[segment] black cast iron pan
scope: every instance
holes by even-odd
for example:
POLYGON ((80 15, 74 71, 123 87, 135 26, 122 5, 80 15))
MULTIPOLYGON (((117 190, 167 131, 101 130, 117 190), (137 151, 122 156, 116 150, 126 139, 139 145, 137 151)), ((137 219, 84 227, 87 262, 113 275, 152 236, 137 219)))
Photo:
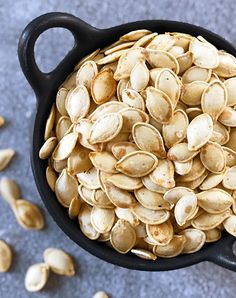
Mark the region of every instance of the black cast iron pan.
POLYGON ((43 140, 45 125, 51 107, 54 101, 58 87, 73 70, 73 68, 82 57, 98 48, 101 48, 112 43, 122 35, 130 31, 138 29, 148 29, 159 33, 170 32, 179 32, 188 33, 194 36, 201 35, 218 48, 226 51, 236 56, 236 49, 228 42, 219 36, 211 32, 200 27, 185 23, 173 21, 159 20, 149 20, 130 23, 103 30, 92 27, 76 17, 72 15, 64 13, 48 13, 33 20, 24 30, 19 40, 18 53, 19 58, 22 69, 26 77, 33 89, 36 95, 38 104, 34 125, 32 142, 31 159, 33 171, 38 190, 47 209, 58 225, 71 239, 81 247, 92 254, 108 262, 124 267, 132 269, 148 271, 160 271, 177 269, 195 264, 204 261, 210 261, 236 272, 236 257, 232 251, 232 246, 235 240, 232 236, 224 234, 220 241, 206 246, 198 252, 188 255, 183 255, 169 259, 162 259, 160 258, 156 261, 148 261, 140 259, 130 254, 122 255, 102 243, 90 240, 82 234, 76 222, 69 219, 65 210, 58 202, 54 194, 50 189, 45 178, 45 171, 48 163, 39 159, 38 153, 44 141, 43 140), (35 43, 40 34, 47 30, 56 27, 67 28, 74 35, 74 46, 71 50, 56 68, 51 73, 44 73, 40 71, 35 61, 34 50, 35 43))

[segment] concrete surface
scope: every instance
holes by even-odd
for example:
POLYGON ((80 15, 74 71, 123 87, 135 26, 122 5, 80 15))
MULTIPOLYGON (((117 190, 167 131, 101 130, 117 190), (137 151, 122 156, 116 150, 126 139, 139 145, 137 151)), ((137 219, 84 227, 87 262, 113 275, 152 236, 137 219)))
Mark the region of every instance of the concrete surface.
MULTIPOLYGON (((142 0, 133 1, 121 0, 117 1, 99 0, 84 1, 78 0, 65 1, 61 0, 39 0, 35 1, 23 0, 0 0, 0 114, 6 117, 7 125, 0 129, 0 148, 12 147, 16 149, 18 153, 11 165, 4 173, 0 173, 0 178, 4 175, 14 178, 21 185, 23 197, 36 202, 43 209, 47 224, 46 230, 38 232, 26 232, 18 226, 10 209, 4 202, 0 200, 0 238, 7 240, 14 247, 14 261, 10 273, 0 274, 0 298, 39 297, 72 298, 76 297, 89 298, 97 291, 102 289, 108 292, 111 298, 166 297, 184 298, 189 297, 197 298, 206 297, 235 297, 236 283, 236 274, 210 263, 202 263, 188 268, 170 272, 154 273, 139 272, 123 269, 106 263, 88 254, 68 239, 52 220, 42 204, 32 176, 29 159, 30 139, 29 128, 32 124, 29 119, 36 105, 34 94, 25 79, 19 66, 16 52, 19 35, 29 21, 41 14, 53 11, 61 11, 73 13, 87 22, 97 27, 104 28, 130 21, 145 19, 163 19, 182 20, 203 26, 223 36, 236 45, 236 8, 235 1, 200 0, 190 1, 179 0, 175 1, 170 0, 166 1, 142 0), (41 293, 31 294, 27 293, 24 288, 24 275, 29 265, 42 261, 43 250, 48 247, 61 247, 73 255, 77 264, 77 274, 73 278, 51 275, 46 287, 41 293)), ((47 32, 38 44, 38 60, 43 69, 48 70, 59 61, 72 43, 72 38, 61 29, 57 32, 47 32)))

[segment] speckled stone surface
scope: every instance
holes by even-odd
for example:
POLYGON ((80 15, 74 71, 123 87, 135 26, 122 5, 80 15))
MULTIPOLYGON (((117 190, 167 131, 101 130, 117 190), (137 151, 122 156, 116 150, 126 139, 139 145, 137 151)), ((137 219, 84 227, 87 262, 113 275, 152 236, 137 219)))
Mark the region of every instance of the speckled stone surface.
MULTIPOLYGON (((7 122, 6 126, 0 129, 0 148, 11 147, 17 149, 17 156, 7 170, 0 174, 0 178, 4 175, 14 178, 22 187, 22 196, 38 204, 43 210, 46 220, 46 230, 38 232, 26 232, 18 226, 11 211, 4 201, 0 201, 0 238, 4 239, 10 243, 14 249, 14 261, 10 273, 0 274, 0 298, 50 297, 71 298, 75 297, 90 298, 97 291, 103 289, 113 298, 163 297, 188 298, 214 297, 231 298, 235 297, 236 283, 236 274, 207 262, 176 271, 153 273, 131 271, 108 264, 88 254, 68 239, 53 221, 43 205, 36 189, 30 166, 29 153, 31 142, 29 131, 31 125, 30 118, 36 106, 34 94, 25 79, 19 66, 16 52, 19 35, 29 21, 41 14, 53 11, 62 11, 72 13, 96 27, 104 28, 131 21, 146 19, 167 19, 187 21, 207 28, 223 36, 236 45, 236 6, 233 0, 219 1, 215 0, 191 1, 178 0, 158 1, 148 0, 126 1, 128 0, 111 1, 105 0, 101 1, 93 0, 89 1, 73 0, 68 1, 58 0, 39 0, 35 1, 25 0, 0 0, 0 115, 6 116, 7 122), (62 248, 69 252, 76 259, 77 274, 73 278, 51 275, 47 285, 42 292, 34 294, 27 293, 24 288, 24 276, 28 266, 34 263, 41 262, 43 250, 48 247, 57 247, 62 248)), ((62 30, 54 30, 44 34, 38 44, 37 51, 37 60, 44 70, 49 70, 61 59, 72 43, 72 37, 62 30)))

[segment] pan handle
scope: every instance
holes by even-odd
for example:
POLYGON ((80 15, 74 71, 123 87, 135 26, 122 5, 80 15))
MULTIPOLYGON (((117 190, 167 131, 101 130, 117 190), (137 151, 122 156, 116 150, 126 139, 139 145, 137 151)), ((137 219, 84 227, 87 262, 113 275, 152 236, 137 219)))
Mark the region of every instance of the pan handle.
POLYGON ((58 85, 60 78, 60 73, 63 69, 63 73, 69 73, 77 61, 77 55, 73 55, 74 52, 81 53, 77 50, 83 51, 83 47, 94 44, 95 41, 98 37, 98 32, 102 31, 91 26, 71 14, 56 12, 58 13, 49 13, 39 16, 28 24, 24 30, 19 40, 18 47, 18 55, 21 67, 28 81, 32 87, 37 97, 45 95, 45 93, 50 91, 53 85, 58 85), (74 35, 74 46, 61 62, 57 66, 54 70, 48 73, 45 73, 40 70, 36 63, 34 49, 36 41, 40 35, 46 30, 55 27, 59 27, 67 29, 74 35))
POLYGON ((211 248, 208 253, 207 260, 219 265, 232 271, 236 272, 236 256, 233 252, 233 245, 236 240, 234 236, 229 235, 225 235, 224 237, 224 241, 219 241, 214 244, 211 248))

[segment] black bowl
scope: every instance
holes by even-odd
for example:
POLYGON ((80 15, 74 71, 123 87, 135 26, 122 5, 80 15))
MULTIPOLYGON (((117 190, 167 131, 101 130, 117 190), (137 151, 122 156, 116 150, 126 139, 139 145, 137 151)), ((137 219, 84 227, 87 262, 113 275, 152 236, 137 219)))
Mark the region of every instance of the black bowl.
POLYGON ((49 212, 61 229, 76 243, 81 247, 92 254, 108 262, 124 267, 132 269, 150 271, 160 271, 176 269, 192 265, 204 261, 211 261, 236 272, 236 258, 232 251, 232 246, 234 242, 234 237, 224 234, 222 238, 215 243, 207 245, 198 252, 188 255, 181 255, 177 257, 169 259, 163 259, 159 258, 155 261, 142 260, 131 254, 123 255, 118 253, 114 250, 100 242, 90 240, 83 235, 75 221, 70 220, 65 209, 58 202, 54 194, 48 186, 45 176, 45 171, 48 163, 39 159, 38 153, 44 141, 43 137, 45 125, 51 107, 54 101, 57 90, 59 86, 72 71, 77 62, 84 56, 98 48, 101 48, 113 42, 122 35, 130 31, 143 28, 160 33, 169 32, 179 32, 188 33, 194 36, 201 35, 218 48, 226 51, 236 56, 236 49, 228 42, 221 37, 211 32, 200 27, 185 23, 173 21, 159 20, 149 20, 130 23, 103 30, 94 28, 72 15, 64 13, 50 13, 41 16, 32 21, 24 30, 19 40, 18 53, 19 58, 22 69, 26 77, 33 89, 36 95, 38 103, 33 132, 31 157, 32 167, 37 187, 43 201, 49 212), (40 34, 53 27, 60 27, 68 29, 74 36, 75 43, 72 49, 55 69, 49 73, 42 73, 36 65, 34 54, 34 49, 35 43, 40 34))

